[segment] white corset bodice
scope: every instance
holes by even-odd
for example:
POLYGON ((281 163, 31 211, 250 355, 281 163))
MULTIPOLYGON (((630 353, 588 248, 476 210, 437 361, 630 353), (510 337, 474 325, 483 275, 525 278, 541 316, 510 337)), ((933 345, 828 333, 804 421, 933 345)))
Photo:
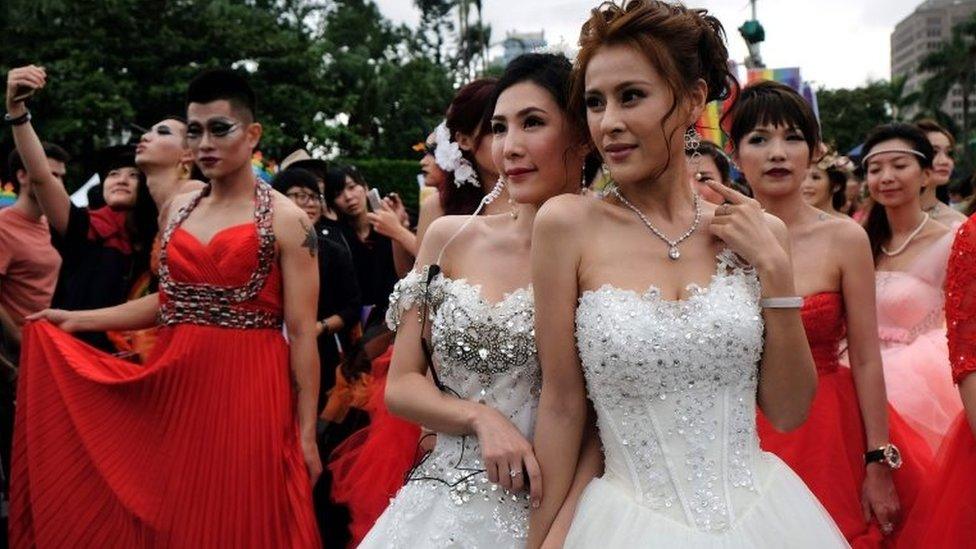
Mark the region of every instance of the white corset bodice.
POLYGON ((590 399, 595 405, 605 456, 605 479, 628 491, 638 503, 698 530, 719 531, 727 529, 758 494, 756 471, 764 454, 760 451, 755 424, 758 366, 763 346, 763 319, 758 305, 759 283, 753 270, 742 267, 730 251, 720 253, 717 271, 707 288, 690 286, 690 298, 680 301, 664 301, 656 288, 641 294, 607 285, 581 295, 576 317, 577 341, 590 399))

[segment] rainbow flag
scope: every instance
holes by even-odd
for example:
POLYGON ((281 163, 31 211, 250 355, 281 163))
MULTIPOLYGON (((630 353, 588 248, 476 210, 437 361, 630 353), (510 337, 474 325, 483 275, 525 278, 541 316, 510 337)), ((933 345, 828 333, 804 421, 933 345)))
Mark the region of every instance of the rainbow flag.
POLYGON ((748 69, 747 76, 747 86, 762 81, 772 80, 789 86, 797 92, 801 94, 803 83, 800 73, 800 68, 796 67, 790 67, 788 68, 779 68, 775 69, 761 68, 748 69))
POLYGON ((12 183, 4 183, 0 189, 0 209, 13 205, 17 198, 17 196, 14 192, 12 183))
POLYGON ((696 124, 696 128, 704 140, 710 141, 724 150, 728 150, 728 124, 722 125, 722 116, 731 106, 735 99, 735 95, 723 101, 714 101, 706 105, 705 109, 696 124))
POLYGON ((266 183, 270 183, 277 171, 277 163, 272 159, 264 159, 262 151, 255 151, 252 156, 251 163, 253 172, 260 180, 266 183))

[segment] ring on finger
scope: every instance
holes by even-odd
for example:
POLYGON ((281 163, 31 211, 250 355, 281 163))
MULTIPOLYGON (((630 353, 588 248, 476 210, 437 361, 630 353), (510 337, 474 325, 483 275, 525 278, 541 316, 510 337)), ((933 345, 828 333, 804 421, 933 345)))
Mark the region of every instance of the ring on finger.
POLYGON ((893 525, 890 523, 886 523, 881 526, 881 531, 885 534, 889 534, 893 532, 893 525))
POLYGON ((522 471, 518 470, 512 470, 509 472, 509 476, 512 478, 522 475, 522 471))
POLYGON ((730 213, 730 204, 728 203, 723 203, 721 207, 721 210, 720 214, 723 215, 729 215, 730 213))

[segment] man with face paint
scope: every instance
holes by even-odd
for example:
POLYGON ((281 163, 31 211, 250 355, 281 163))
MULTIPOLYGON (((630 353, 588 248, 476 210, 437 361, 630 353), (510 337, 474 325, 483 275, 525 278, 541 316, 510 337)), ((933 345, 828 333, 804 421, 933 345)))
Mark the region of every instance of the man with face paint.
POLYGON ((26 326, 12 464, 10 540, 13 547, 75 545, 86 540, 112 540, 97 545, 124 547, 320 547, 310 489, 322 471, 315 441, 318 364, 315 319, 318 290, 316 234, 306 213, 287 198, 256 179, 250 168, 250 157, 263 132, 255 117, 255 97, 247 81, 233 71, 211 70, 200 74, 189 86, 186 142, 209 183, 202 189, 174 197, 167 211, 159 261, 160 292, 114 307, 91 311, 46 310, 30 318, 39 321, 26 326), (142 329, 162 323, 156 350, 142 367, 94 351, 66 334, 72 331, 142 329))

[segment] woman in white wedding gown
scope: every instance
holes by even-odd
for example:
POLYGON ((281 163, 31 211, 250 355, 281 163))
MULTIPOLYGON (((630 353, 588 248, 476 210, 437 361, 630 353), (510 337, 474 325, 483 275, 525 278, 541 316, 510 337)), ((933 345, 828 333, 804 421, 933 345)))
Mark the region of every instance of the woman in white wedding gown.
MULTIPOLYGON (((424 237, 416 263, 417 269, 399 282, 393 294, 387 320, 397 332, 385 399, 392 413, 421 424, 437 434, 436 448, 414 471, 359 547, 421 549, 443 547, 499 549, 518 548, 525 546, 530 504, 542 494, 538 468, 529 442, 541 383, 534 336, 534 308, 529 259, 533 221, 538 206, 557 194, 579 192, 584 158, 588 150, 582 127, 566 114, 571 63, 562 55, 526 54, 512 61, 498 82, 492 107, 493 159, 515 203, 510 214, 470 217, 448 216, 435 220, 424 237), (429 380, 422 339, 430 342, 434 384, 429 380)), ((488 197, 497 197, 502 182, 488 197)))
POLYGON ((778 458, 759 449, 755 420, 757 403, 776 428, 786 430, 803 423, 816 388, 816 372, 799 314, 802 299, 796 298, 784 224, 763 212, 757 202, 714 182, 708 184, 728 201, 716 207, 700 199, 689 186, 683 146, 695 147, 693 125, 707 102, 727 98, 735 89, 720 23, 703 11, 651 0, 630 0, 624 9, 605 3, 583 27, 571 101, 586 115, 591 138, 616 182, 601 202, 566 196, 550 200, 537 215, 532 254, 537 310, 537 336, 543 381, 534 441, 545 485, 541 507, 532 511, 529 544, 572 548, 697 547, 846 547, 844 537, 802 481, 778 458), (573 480, 586 414, 586 395, 594 404, 605 458, 604 475, 591 481, 578 501, 565 497, 573 480), (576 506, 568 533, 549 527, 557 512, 576 506))

